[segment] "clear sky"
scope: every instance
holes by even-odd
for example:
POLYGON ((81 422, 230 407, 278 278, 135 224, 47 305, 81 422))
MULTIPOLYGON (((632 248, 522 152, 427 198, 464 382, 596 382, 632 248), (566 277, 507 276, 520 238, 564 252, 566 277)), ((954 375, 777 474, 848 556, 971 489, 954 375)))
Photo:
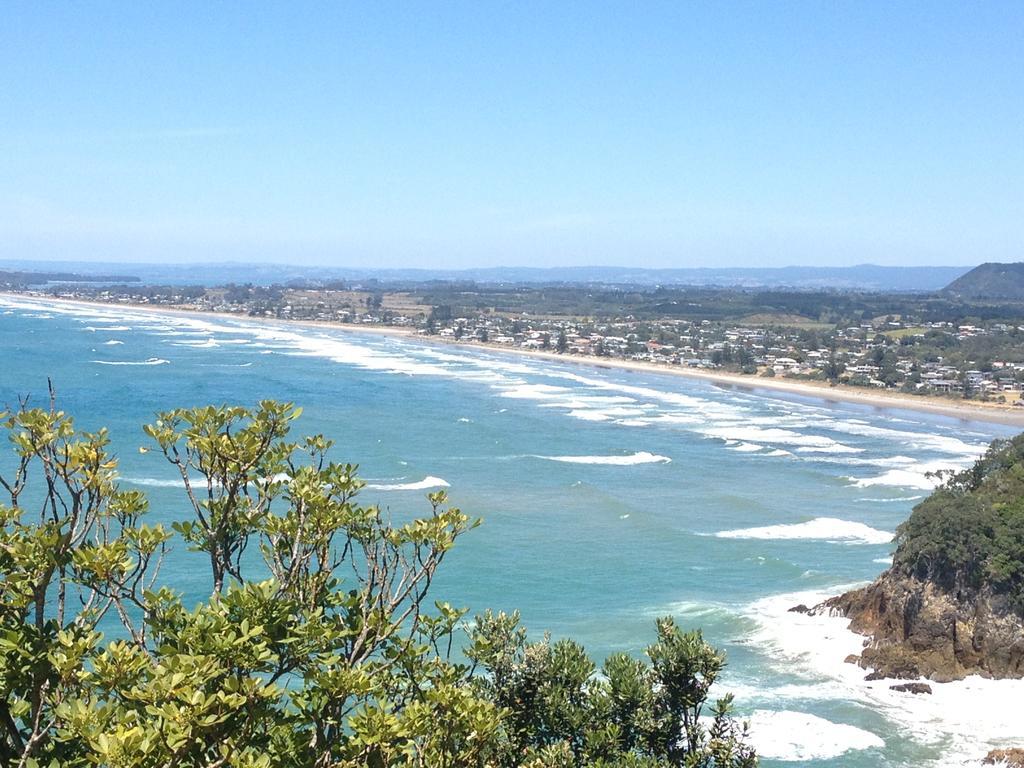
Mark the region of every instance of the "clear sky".
POLYGON ((148 261, 240 260, 363 266, 453 267, 507 265, 753 266, 795 264, 955 264, 1024 260, 1024 2, 650 2, 208 3, 12 2, 0 13, 0 258, 148 261))

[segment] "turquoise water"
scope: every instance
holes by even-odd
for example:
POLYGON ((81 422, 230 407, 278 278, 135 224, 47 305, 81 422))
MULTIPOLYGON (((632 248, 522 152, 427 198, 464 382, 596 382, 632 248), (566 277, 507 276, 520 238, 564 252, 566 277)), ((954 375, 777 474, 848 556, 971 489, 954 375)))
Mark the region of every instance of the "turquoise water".
MULTIPOLYGON (((768 765, 869 766, 960 765, 1020 731, 1006 703, 1024 692, 1018 684, 975 681, 938 687, 932 698, 895 694, 886 683, 863 683, 863 672, 841 661, 861 643, 835 619, 809 619, 786 611, 874 577, 887 566, 890 534, 929 489, 928 470, 966 466, 992 438, 1014 432, 1003 426, 717 385, 670 375, 628 372, 367 334, 168 315, 0 298, 0 403, 28 393, 44 403, 47 376, 55 382, 61 404, 85 428, 110 427, 125 483, 148 490, 155 516, 170 521, 186 513, 181 493, 162 458, 136 450, 146 442, 140 428, 157 410, 210 403, 285 399, 304 406, 299 431, 322 432, 337 441, 334 458, 361 464, 365 503, 378 501, 398 514, 425 510, 427 489, 448 485, 452 502, 485 520, 453 553, 436 585, 435 596, 474 609, 520 610, 530 630, 577 638, 598 658, 618 649, 638 654, 652 638, 655 617, 670 613, 727 650, 730 663, 721 689, 734 691, 768 765)), ((164 575, 180 590, 200 589, 203 572, 178 552, 164 575)))

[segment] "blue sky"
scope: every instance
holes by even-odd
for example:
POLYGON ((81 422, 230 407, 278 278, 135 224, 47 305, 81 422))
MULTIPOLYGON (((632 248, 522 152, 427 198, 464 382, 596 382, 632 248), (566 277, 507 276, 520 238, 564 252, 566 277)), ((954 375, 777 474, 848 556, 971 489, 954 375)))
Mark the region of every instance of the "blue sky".
POLYGON ((1024 3, 1018 2, 511 3, 6 3, 0 25, 0 258, 148 261, 241 260, 363 266, 457 267, 503 265, 757 266, 795 264, 967 264, 1024 259, 1024 3))

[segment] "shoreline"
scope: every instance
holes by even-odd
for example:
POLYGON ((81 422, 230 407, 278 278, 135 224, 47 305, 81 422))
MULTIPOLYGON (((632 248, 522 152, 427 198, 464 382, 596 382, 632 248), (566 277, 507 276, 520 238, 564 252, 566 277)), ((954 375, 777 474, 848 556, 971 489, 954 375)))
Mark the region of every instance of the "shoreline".
MULTIPOLYGON (((865 584, 858 582, 770 595, 756 600, 744 609, 744 614, 757 623, 750 639, 777 659, 798 668, 815 683, 828 685, 845 702, 856 702, 881 716, 889 730, 904 734, 908 742, 936 748, 936 757, 922 761, 922 765, 979 765, 988 750, 1011 745, 1020 732, 1015 705, 1024 690, 1024 678, 993 679, 976 675, 941 683, 922 678, 915 681, 900 678, 866 679, 865 670, 844 660, 850 654, 858 655, 864 649, 865 637, 849 628, 849 618, 836 615, 796 613, 789 609, 796 604, 808 605, 865 584), (920 681, 931 686, 932 694, 919 695, 891 690, 890 686, 920 681)), ((858 723, 857 727, 880 738, 885 734, 864 723, 858 723)))
POLYGON ((217 318, 284 328, 291 326, 306 328, 399 337, 429 345, 452 346, 590 367, 684 377, 754 392, 788 394, 823 401, 826 405, 838 402, 864 405, 880 409, 898 409, 922 412, 965 421, 976 421, 1024 427, 1024 408, 969 401, 953 402, 940 397, 911 395, 902 393, 865 391, 847 386, 704 370, 651 362, 523 349, 490 343, 452 340, 420 334, 414 329, 391 326, 375 327, 325 321, 285 320, 179 307, 156 307, 144 304, 63 299, 22 293, 0 292, 0 296, 33 301, 56 302, 61 304, 110 309, 123 309, 175 316, 217 318))

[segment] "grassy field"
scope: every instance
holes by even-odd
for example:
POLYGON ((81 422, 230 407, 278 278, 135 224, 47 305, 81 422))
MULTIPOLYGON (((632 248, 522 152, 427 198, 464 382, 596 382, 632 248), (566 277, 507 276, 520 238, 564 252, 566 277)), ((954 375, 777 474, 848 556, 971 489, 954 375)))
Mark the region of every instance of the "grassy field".
POLYGON ((899 339, 907 336, 924 335, 929 329, 922 327, 909 327, 882 332, 886 336, 893 339, 899 339))
POLYGON ((740 318, 737 322, 744 324, 760 326, 774 326, 818 331, 831 330, 836 326, 832 323, 817 321, 803 316, 789 313, 757 313, 740 318))

